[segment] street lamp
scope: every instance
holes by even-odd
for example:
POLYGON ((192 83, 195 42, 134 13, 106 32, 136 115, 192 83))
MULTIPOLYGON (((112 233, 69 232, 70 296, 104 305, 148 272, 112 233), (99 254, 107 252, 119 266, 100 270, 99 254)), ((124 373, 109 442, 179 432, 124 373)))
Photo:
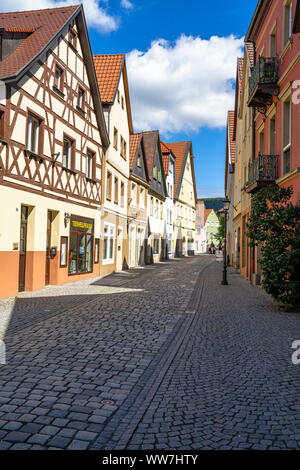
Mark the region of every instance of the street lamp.
POLYGON ((224 200, 223 199, 224 217, 224 255, 223 276, 222 285, 228 285, 227 276, 227 217, 229 209, 230 203, 230 201, 227 196, 226 196, 224 200))

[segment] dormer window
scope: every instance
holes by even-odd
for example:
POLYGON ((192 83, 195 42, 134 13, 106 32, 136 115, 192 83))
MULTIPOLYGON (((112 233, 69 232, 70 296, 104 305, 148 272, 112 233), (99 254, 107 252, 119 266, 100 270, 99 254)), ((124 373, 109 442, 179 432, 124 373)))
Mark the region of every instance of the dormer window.
POLYGON ((140 169, 142 165, 142 158, 141 154, 138 154, 137 163, 137 165, 140 169))
POLYGON ((83 88, 79 87, 78 92, 78 100, 77 104, 78 108, 81 108, 79 109, 84 110, 85 104, 84 106, 85 90, 84 92, 83 88))

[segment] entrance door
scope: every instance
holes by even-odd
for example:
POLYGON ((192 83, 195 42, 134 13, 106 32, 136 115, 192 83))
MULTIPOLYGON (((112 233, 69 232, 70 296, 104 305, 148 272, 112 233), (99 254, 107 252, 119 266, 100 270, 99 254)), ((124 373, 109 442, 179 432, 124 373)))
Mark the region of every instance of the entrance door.
POLYGON ((130 227, 129 238, 129 265, 130 267, 134 267, 135 265, 135 242, 134 232, 135 234, 135 227, 130 227))
POLYGON ((143 263, 143 255, 144 255, 143 251, 143 247, 142 238, 143 231, 142 229, 138 229, 137 240, 137 262, 140 267, 143 263))
POLYGON ((121 271, 123 268, 123 227, 118 227, 117 249, 117 265, 116 267, 117 271, 121 271))
POLYGON ((50 270, 51 250, 51 234, 52 216, 52 212, 48 210, 47 223, 46 243, 46 265, 45 280, 45 284, 47 285, 49 284, 50 276, 50 270))
POLYGON ((21 212, 20 235, 20 239, 19 262, 19 292, 23 292, 25 289, 26 266, 26 259, 27 237, 28 214, 28 206, 21 206, 21 212))

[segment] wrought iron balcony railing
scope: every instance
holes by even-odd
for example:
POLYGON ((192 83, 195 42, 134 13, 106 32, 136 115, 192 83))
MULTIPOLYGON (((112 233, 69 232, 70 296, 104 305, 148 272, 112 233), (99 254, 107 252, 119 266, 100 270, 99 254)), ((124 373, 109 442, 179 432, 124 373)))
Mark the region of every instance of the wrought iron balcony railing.
POLYGON ((278 177, 278 155, 263 155, 259 154, 257 158, 249 164, 248 169, 248 181, 246 187, 247 192, 251 193, 256 191, 262 187, 273 184, 278 177))
POLYGON ((270 58, 260 58, 252 70, 251 75, 249 79, 249 98, 248 105, 254 107, 263 108, 272 103, 272 97, 278 94, 279 90, 278 83, 278 61, 276 57, 270 58))

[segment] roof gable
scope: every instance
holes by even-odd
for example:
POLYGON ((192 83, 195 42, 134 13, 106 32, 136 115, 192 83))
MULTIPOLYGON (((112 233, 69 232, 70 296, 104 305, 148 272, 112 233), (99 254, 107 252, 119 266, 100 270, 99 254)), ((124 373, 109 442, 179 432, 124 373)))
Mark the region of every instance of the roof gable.
POLYGON ((21 12, 12 12, 0 14, 0 28, 13 32, 29 32, 28 36, 23 40, 19 46, 0 63, 0 77, 3 79, 14 78, 27 66, 44 51, 55 36, 62 30, 64 26, 76 16, 81 9, 81 6, 68 6, 70 7, 48 9, 44 10, 37 10, 21 12))
POLYGON ((80 42, 89 81, 90 88, 94 103, 94 108, 103 146, 106 151, 109 145, 109 139, 105 122, 103 112, 92 56, 84 13, 82 5, 77 6, 20 12, 6 13, 0 14, 0 28, 19 30, 34 30, 7 58, 0 63, 0 78, 3 80, 17 80, 23 76, 38 59, 42 54, 46 52, 53 43, 54 39, 59 38, 65 28, 76 22, 78 33, 78 37, 80 42))
POLYGON ((107 55, 94 55, 93 58, 100 92, 101 100, 104 105, 112 105, 115 101, 119 85, 122 75, 123 75, 125 98, 128 117, 129 129, 130 133, 133 134, 133 128, 129 90, 127 72, 125 54, 113 54, 107 55))
POLYGON ((145 155, 143 143, 143 136, 141 132, 136 134, 130 135, 130 170, 132 174, 138 177, 143 179, 147 183, 149 182, 149 178, 146 158, 145 155), (142 156, 141 165, 138 165, 138 156, 140 155, 142 156))
POLYGON ((178 199, 180 194, 180 190, 182 183, 184 173, 187 160, 189 153, 191 156, 190 161, 191 165, 191 169, 193 181, 194 190, 195 204, 196 204, 197 195, 195 179, 193 158, 192 151, 192 141, 182 141, 184 142, 167 143, 167 145, 171 150, 176 157, 175 162, 175 175, 176 179, 175 188, 175 198, 178 199))
POLYGON ((156 131, 149 131, 143 132, 143 140, 145 155, 147 162, 147 166, 149 174, 150 187, 158 193, 165 197, 167 195, 167 191, 165 178, 164 167, 163 163, 162 154, 160 142, 159 131, 155 130, 156 131), (160 182, 154 178, 154 169, 155 165, 159 167, 161 171, 161 182, 160 182))

